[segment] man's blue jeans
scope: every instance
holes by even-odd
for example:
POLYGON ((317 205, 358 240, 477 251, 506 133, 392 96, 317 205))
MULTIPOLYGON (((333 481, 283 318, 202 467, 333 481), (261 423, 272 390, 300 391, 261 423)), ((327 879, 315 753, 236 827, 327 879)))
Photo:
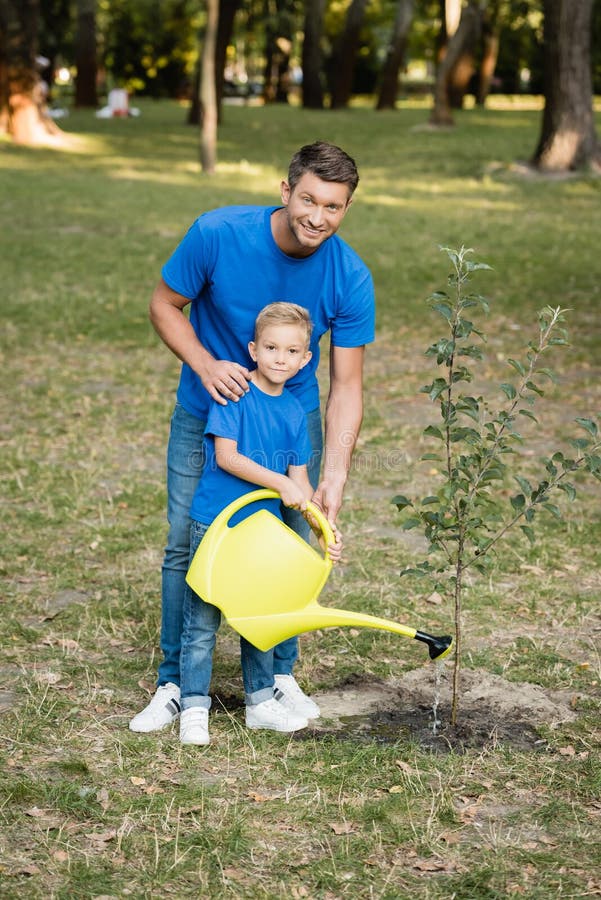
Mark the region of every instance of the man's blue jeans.
MULTIPOLYGON (((212 670, 213 652, 221 619, 220 609, 200 599, 186 583, 184 599, 182 644, 180 659, 181 685, 181 710, 195 707, 211 708, 209 692, 212 670)), ((265 652, 260 651, 245 639, 240 636, 241 663, 246 705, 254 705, 273 698, 274 688, 273 648, 265 652)), ((208 527, 206 524, 193 521, 190 528, 190 562, 208 527)))
MULTIPOLYGON (((176 404, 172 417, 167 456, 167 487, 168 495, 167 512, 169 530, 162 571, 162 604, 161 647, 163 659, 159 666, 157 685, 169 682, 180 685, 180 656, 186 572, 188 568, 190 545, 190 509, 194 493, 204 464, 203 441, 205 422, 188 413, 180 404, 176 404)), ((318 408, 306 415, 312 454, 308 467, 310 480, 315 488, 318 484, 322 450, 322 433, 320 412, 318 408)), ((273 674, 290 674, 298 654, 298 640, 291 638, 274 647, 273 674)), ((303 516, 296 510, 283 509, 284 521, 308 541, 310 529, 303 516)))

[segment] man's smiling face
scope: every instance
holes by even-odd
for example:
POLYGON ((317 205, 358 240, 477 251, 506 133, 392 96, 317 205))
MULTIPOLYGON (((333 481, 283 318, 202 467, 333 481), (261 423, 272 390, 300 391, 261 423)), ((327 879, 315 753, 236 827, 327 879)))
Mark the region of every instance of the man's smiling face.
POLYGON ((282 182, 281 193, 287 220, 289 248, 281 248, 292 255, 303 256, 313 253, 323 242, 336 233, 351 203, 351 199, 347 185, 342 183, 325 181, 311 173, 305 173, 292 190, 286 182, 282 182))

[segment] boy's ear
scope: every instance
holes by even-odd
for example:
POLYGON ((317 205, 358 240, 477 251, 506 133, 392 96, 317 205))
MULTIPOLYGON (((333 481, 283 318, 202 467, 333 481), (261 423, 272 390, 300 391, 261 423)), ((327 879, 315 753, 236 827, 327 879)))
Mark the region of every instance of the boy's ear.
POLYGON ((255 342, 251 340, 248 344, 248 350, 249 354, 254 362, 256 362, 256 355, 255 342))
POLYGON ((287 181, 283 180, 280 185, 281 197, 283 205, 287 207, 290 197, 291 191, 289 185, 287 181))
POLYGON ((308 363, 311 359, 313 354, 310 350, 307 350, 304 357, 300 367, 300 369, 304 368, 308 363))

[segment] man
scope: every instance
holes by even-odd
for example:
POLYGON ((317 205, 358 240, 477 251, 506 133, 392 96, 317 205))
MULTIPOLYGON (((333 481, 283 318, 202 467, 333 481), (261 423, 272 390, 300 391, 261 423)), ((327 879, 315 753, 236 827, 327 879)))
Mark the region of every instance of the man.
MULTIPOLYGON (((168 519, 170 527, 162 572, 162 613, 161 646, 164 658, 159 667, 157 691, 147 707, 129 722, 132 731, 148 732, 163 728, 180 715, 179 667, 184 593, 189 550, 190 506, 203 465, 203 436, 210 399, 222 404, 238 401, 248 389, 252 361, 247 351, 258 311, 275 300, 296 303, 308 309, 312 322, 311 361, 287 384, 305 411, 312 451, 308 474, 315 489, 313 500, 333 523, 337 518, 362 417, 362 378, 364 346, 374 339, 374 300, 372 275, 354 251, 336 234, 350 206, 359 178, 354 160, 339 148, 324 141, 302 147, 291 159, 287 181, 281 182, 281 207, 238 206, 213 210, 197 219, 164 267, 150 304, 150 318, 161 339, 183 363, 168 447, 168 519), (316 372, 319 361, 319 339, 330 330, 330 385, 325 414, 325 443, 321 481, 322 435, 316 372), (190 304, 190 317, 183 311, 190 304)), ((293 637, 274 648, 275 697, 290 710, 306 718, 317 718, 320 709, 300 688, 291 673, 298 654, 298 640, 293 637)), ((286 509, 285 520, 307 539, 309 527, 299 513, 286 509)))

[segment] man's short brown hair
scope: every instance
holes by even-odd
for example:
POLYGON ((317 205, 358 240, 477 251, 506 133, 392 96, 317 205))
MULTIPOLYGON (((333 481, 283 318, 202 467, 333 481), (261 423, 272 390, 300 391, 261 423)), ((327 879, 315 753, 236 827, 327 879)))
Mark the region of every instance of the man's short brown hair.
POLYGON ((345 184, 351 197, 358 184, 359 177, 355 161, 344 151, 336 145, 323 141, 317 141, 301 148, 295 153, 291 160, 288 173, 288 183, 291 192, 305 173, 309 172, 325 181, 345 184))

